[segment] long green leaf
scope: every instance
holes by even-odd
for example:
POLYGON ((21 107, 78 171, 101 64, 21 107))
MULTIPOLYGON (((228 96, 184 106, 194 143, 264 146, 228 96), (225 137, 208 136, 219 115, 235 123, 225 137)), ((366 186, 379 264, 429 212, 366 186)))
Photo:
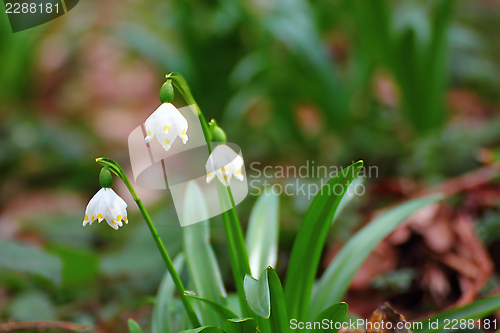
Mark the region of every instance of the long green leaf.
POLYGON ((353 179, 357 176, 363 165, 363 161, 359 161, 344 169, 326 183, 314 198, 311 204, 306 212, 293 246, 284 291, 285 301, 290 318, 292 318, 302 321, 307 314, 313 285, 320 259, 321 253, 327 237, 329 227, 330 227, 339 204, 346 191, 353 179))
POLYGON ((289 321, 285 304, 284 296, 282 287, 281 282, 276 272, 272 267, 268 267, 267 270, 270 295, 271 311, 269 321, 270 321, 271 331, 274 333, 284 333, 289 332, 290 328, 289 325, 289 321))
POLYGON ((24 273, 28 273, 38 275, 51 280, 54 284, 59 285, 61 281, 62 264, 59 258, 36 248, 28 245, 8 240, 0 240, 0 269, 8 269, 24 273))
POLYGON ((419 321, 423 324, 421 329, 415 329, 414 333, 430 333, 443 330, 446 324, 445 319, 453 320, 454 319, 479 319, 487 316, 500 309, 500 295, 494 295, 477 300, 464 306, 444 311, 419 321), (432 328, 429 327, 429 323, 437 323, 437 326, 432 328))
POLYGON ((428 77, 427 81, 427 89, 428 109, 427 116, 435 127, 441 124, 444 119, 444 110, 442 101, 445 100, 444 95, 447 81, 449 77, 448 72, 448 62, 449 46, 448 35, 453 9, 452 11, 453 0, 442 0, 437 4, 436 13, 433 22, 431 39, 429 49, 427 56, 427 72, 428 77))
POLYGON ((236 319, 230 319, 225 322, 225 324, 224 329, 226 333, 257 333, 259 332, 258 325, 256 320, 252 318, 238 318, 236 319))
POLYGON ((192 329, 182 331, 179 333, 202 333, 200 332, 207 333, 224 333, 224 332, 221 328, 213 326, 202 326, 204 327, 200 327, 192 329))
POLYGON ((137 322, 132 319, 128 319, 128 324, 129 332, 132 333, 143 333, 142 329, 140 327, 137 322))
POLYGON ((246 243, 252 276, 256 277, 269 266, 275 266, 277 262, 279 218, 279 198, 271 191, 264 191, 259 197, 252 210, 249 221, 246 238, 246 243))
POLYGON ((431 195, 425 197, 414 199, 397 206, 389 210, 373 220, 348 241, 329 266, 321 278, 313 295, 311 303, 310 319, 315 317, 330 304, 338 302, 347 290, 350 283, 356 272, 377 244, 410 216, 418 210, 443 198, 441 195, 431 195))
MULTIPOLYGON (((162 279, 156 298, 155 304, 153 309, 152 320, 152 333, 159 333, 170 332, 171 328, 169 324, 169 310, 173 299, 174 291, 175 287, 172 279, 168 271, 167 271, 162 279)), ((182 271, 184 264, 184 258, 181 252, 174 260, 174 266, 177 271, 180 272, 182 271)))
MULTIPOLYGON (((214 252, 209 242, 210 237, 209 228, 209 221, 207 220, 194 224, 183 227, 183 239, 184 251, 188 267, 195 291, 197 295, 220 304, 225 305, 225 297, 226 293, 223 284, 222 278, 214 252)), ((184 207, 184 216, 190 215, 189 220, 201 219, 192 215, 196 215, 202 218, 208 216, 206 204, 200 189, 195 182, 189 182, 186 188, 184 207)), ((208 307, 203 306, 202 315, 202 321, 204 325, 223 325, 216 313, 208 307)))
POLYGON ((219 315, 221 319, 225 320, 229 319, 238 318, 238 315, 237 315, 232 311, 226 307, 210 300, 186 293, 185 295, 191 298, 196 299, 207 304, 210 307, 219 315))
POLYGON ((314 322, 321 322, 325 319, 329 319, 330 327, 334 327, 332 329, 328 328, 328 329, 322 327, 320 328, 311 330, 311 332, 318 333, 328 333, 326 332, 337 333, 339 329, 335 327, 341 327, 336 325, 336 323, 343 323, 343 322, 348 310, 348 306, 347 303, 341 302, 332 305, 319 314, 314 322))
POLYGON ((257 280, 250 276, 246 274, 244 281, 244 286, 247 300, 250 307, 257 315, 265 319, 269 318, 271 311, 270 295, 267 270, 264 270, 261 275, 260 279, 257 280))

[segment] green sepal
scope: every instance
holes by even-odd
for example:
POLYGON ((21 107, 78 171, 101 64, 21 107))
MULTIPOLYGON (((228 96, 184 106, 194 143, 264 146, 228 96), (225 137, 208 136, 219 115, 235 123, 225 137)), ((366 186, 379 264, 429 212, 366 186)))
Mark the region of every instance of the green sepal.
POLYGON ((172 103, 174 99, 174 89, 171 81, 169 78, 162 86, 160 90, 160 99, 161 103, 172 103))
POLYGON ((108 169, 107 167, 103 167, 100 172, 99 179, 100 186, 103 188, 110 188, 112 187, 112 183, 113 181, 111 173, 108 169))
POLYGON ((227 142, 227 137, 225 133, 222 129, 221 127, 215 126, 213 129, 212 136, 212 140, 215 142, 227 142))
POLYGON ((211 141, 216 142, 227 142, 227 138, 226 134, 223 129, 218 126, 216 121, 213 118, 208 124, 209 128, 209 132, 211 136, 211 141))

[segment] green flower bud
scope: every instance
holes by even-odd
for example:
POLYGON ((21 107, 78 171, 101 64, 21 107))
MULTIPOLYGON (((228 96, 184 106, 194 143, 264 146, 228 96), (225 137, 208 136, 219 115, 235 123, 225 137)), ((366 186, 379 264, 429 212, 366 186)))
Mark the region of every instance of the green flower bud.
POLYGON ((167 80, 162 86, 160 90, 160 99, 161 103, 172 103, 174 99, 174 89, 171 80, 167 80))
POLYGON ((111 173, 108 169, 107 167, 103 167, 100 172, 99 179, 100 186, 103 188, 111 188, 112 186, 112 181, 113 181, 111 173))
POLYGON ((212 130, 212 140, 215 142, 225 142, 227 141, 227 137, 224 131, 219 126, 215 125, 212 130))

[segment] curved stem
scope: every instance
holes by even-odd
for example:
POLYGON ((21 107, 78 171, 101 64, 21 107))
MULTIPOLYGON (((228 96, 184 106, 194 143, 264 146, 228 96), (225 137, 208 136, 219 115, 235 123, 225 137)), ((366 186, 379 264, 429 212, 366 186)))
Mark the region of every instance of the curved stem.
POLYGON ((122 180, 131 194, 146 222, 161 255, 165 263, 176 288, 186 311, 191 322, 194 327, 200 327, 201 324, 188 298, 184 295, 185 288, 164 245, 154 224, 147 211, 128 178, 119 165, 113 160, 106 158, 99 158, 95 160, 102 165, 106 166, 122 180))

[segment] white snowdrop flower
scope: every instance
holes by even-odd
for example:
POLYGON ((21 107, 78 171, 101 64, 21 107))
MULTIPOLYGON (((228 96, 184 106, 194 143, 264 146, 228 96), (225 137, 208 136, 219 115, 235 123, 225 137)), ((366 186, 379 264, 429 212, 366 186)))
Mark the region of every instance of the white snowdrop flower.
POLYGON ((188 129, 188 122, 175 106, 170 103, 163 103, 146 119, 145 126, 147 134, 144 142, 149 143, 151 139, 155 136, 166 151, 168 151, 176 138, 179 136, 184 144, 188 141, 188 137, 186 133, 188 129))
POLYGON ((242 171, 244 164, 243 158, 235 152, 227 145, 221 144, 214 149, 207 160, 205 167, 207 174, 206 182, 209 183, 217 176, 220 182, 226 186, 230 186, 230 181, 233 176, 240 181, 244 179, 242 171))
POLYGON ((83 222, 83 226, 94 223, 92 222, 97 219, 99 224, 104 218, 113 229, 118 230, 118 228, 123 226, 123 222, 128 225, 127 210, 126 211, 127 205, 123 199, 119 196, 110 188, 101 188, 91 199, 87 206, 83 222))

